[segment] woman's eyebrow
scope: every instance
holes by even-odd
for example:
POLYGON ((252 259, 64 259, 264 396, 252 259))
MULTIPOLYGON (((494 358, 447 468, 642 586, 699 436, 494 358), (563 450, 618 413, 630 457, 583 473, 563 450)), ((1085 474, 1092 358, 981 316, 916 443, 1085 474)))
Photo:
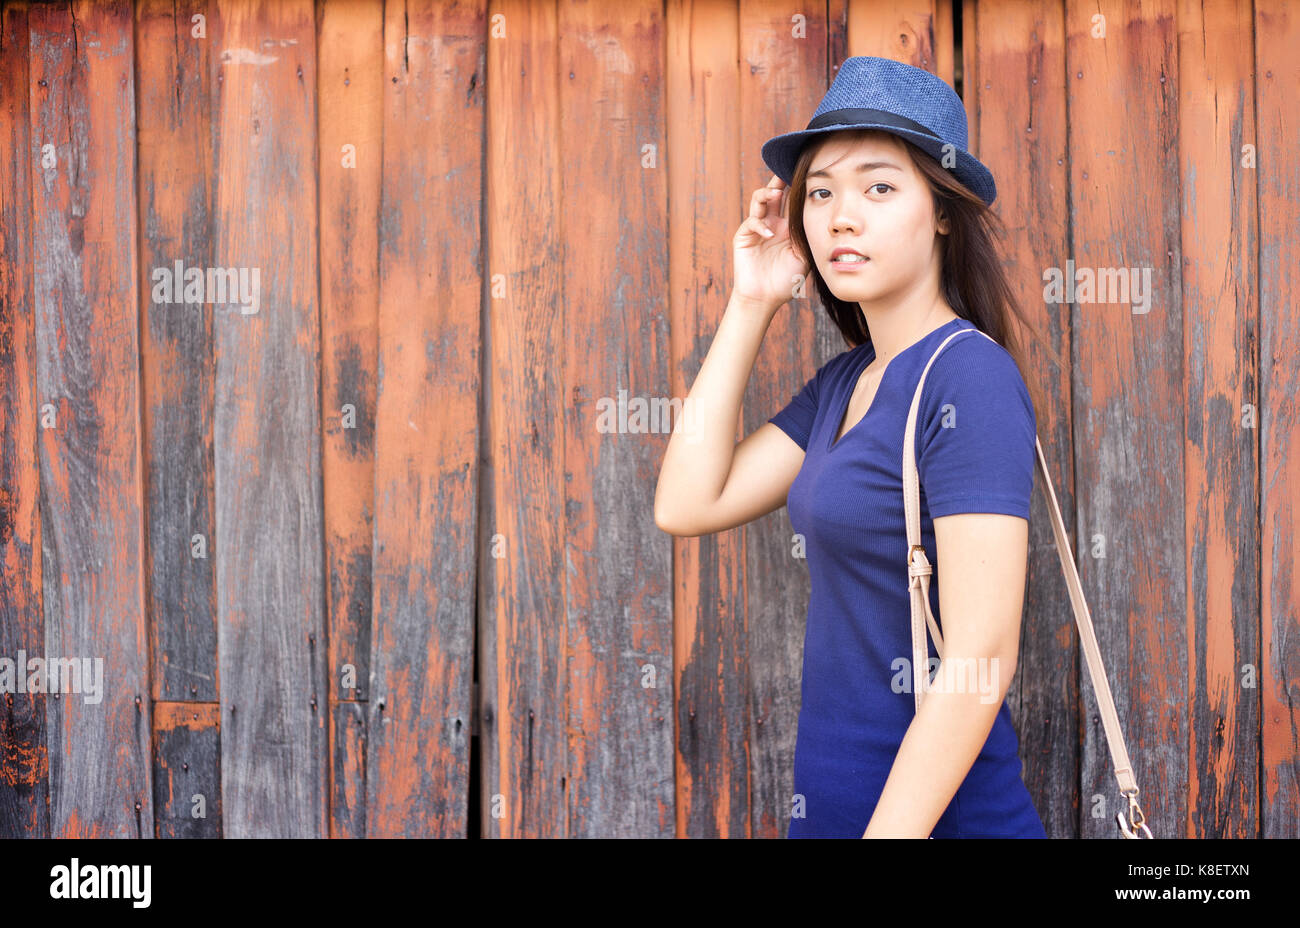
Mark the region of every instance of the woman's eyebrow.
MULTIPOLYGON (((856 169, 856 173, 862 173, 873 169, 882 168, 898 171, 902 170, 899 166, 891 162, 885 161, 872 161, 859 164, 856 169)), ((810 172, 805 176, 810 177, 821 177, 828 178, 832 175, 825 169, 810 172)))

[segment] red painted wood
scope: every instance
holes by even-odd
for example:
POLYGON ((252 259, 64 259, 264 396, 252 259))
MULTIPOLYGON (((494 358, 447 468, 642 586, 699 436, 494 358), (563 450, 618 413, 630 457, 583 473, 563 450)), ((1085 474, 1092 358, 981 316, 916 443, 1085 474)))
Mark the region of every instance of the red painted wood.
POLYGON ((671 543, 653 523, 654 477, 663 435, 632 430, 600 431, 599 418, 624 390, 628 399, 662 397, 669 389, 669 322, 665 303, 672 286, 667 247, 667 186, 678 157, 706 168, 698 136, 685 140, 679 153, 672 130, 674 96, 666 61, 683 60, 677 34, 668 25, 682 13, 645 0, 621 5, 615 17, 603 3, 561 4, 558 23, 560 140, 559 157, 564 307, 562 400, 564 409, 565 644, 570 762, 566 793, 569 837, 670 836, 674 833, 673 717, 673 636, 671 543))
POLYGON ((380 220, 380 281, 373 570, 372 687, 368 709, 366 777, 366 824, 368 836, 461 837, 467 833, 478 492, 480 312, 483 295, 480 259, 485 7, 427 3, 385 6, 382 201, 380 220))
MULTIPOLYGON (((0 10, 0 657, 19 662, 19 651, 38 656, 46 653, 43 608, 39 467, 36 453, 40 414, 36 388, 36 330, 34 311, 31 225, 32 151, 28 64, 30 34, 25 6, 6 6, 0 10)), ((0 837, 49 837, 49 760, 46 729, 46 696, 40 693, 0 692, 0 837)))
POLYGON ((141 531, 143 525, 138 396, 137 254, 132 7, 125 4, 74 3, 30 8, 31 224, 37 358, 35 403, 54 418, 38 432, 41 491, 45 648, 47 658, 79 661, 93 675, 100 660, 101 693, 51 693, 46 699, 50 761, 50 830, 53 837, 145 837, 152 833, 148 636, 144 612, 141 531))
MULTIPOLYGON (((1184 420, 1169 411, 1183 408, 1187 387, 1178 210, 1180 182, 1178 171, 1178 81, 1173 2, 1135 8, 1115 1, 1065 6, 1071 247, 1068 255, 1079 269, 1151 269, 1148 311, 1135 314, 1129 301, 1075 302, 1071 316, 1072 386, 1079 569, 1141 794, 1138 799, 1155 833, 1179 837, 1186 821, 1188 793, 1188 595, 1183 550, 1186 537, 1184 420), (1097 14, 1105 17, 1105 37, 1094 35, 1097 14)), ((1085 724, 1082 758, 1080 837, 1115 837, 1118 788, 1091 686, 1080 686, 1085 724)))
POLYGON ((215 266, 259 273, 260 306, 247 315, 239 305, 214 305, 216 363, 214 432, 219 641, 223 836, 321 837, 328 834, 327 702, 320 415, 316 122, 316 24, 311 0, 265 3, 221 0, 209 29, 217 48, 215 266))
MULTIPOLYGON (((1300 380, 1300 308, 1295 297, 1300 285, 1300 247, 1294 230, 1300 225, 1300 163, 1289 152, 1300 131, 1296 89, 1300 86, 1300 10, 1279 0, 1263 0, 1255 5, 1255 102, 1258 129, 1256 146, 1259 223, 1259 334, 1261 581, 1259 672, 1261 781, 1259 837, 1300 837, 1300 654, 1300 575, 1300 380)), ((1240 663, 1252 663, 1252 655, 1244 656, 1240 663)))
MULTIPOLYGON (((798 719, 803 636, 809 592, 806 562, 795 554, 799 549, 784 509, 746 526, 743 532, 744 639, 737 645, 744 660, 730 703, 744 702, 747 711, 745 747, 749 774, 749 795, 732 800, 748 804, 748 836, 777 838, 786 835, 793 797, 793 752, 798 719)), ((774 1, 743 4, 740 26, 741 66, 737 91, 740 129, 739 182, 726 189, 726 201, 694 219, 693 235, 709 237, 718 269, 704 267, 724 284, 701 293, 692 310, 701 318, 676 323, 715 328, 732 285, 731 238, 747 211, 749 196, 772 177, 761 157, 761 146, 769 137, 804 127, 831 83, 831 45, 847 41, 843 12, 821 19, 810 13, 804 23, 792 24, 788 6, 774 1)), ((801 295, 782 308, 769 327, 744 396, 744 432, 761 426, 797 392, 820 364, 845 348, 843 339, 817 304, 801 295)), ((699 332, 686 372, 697 369, 708 347, 708 333, 699 332)), ((691 687, 703 686, 709 670, 701 660, 690 677, 691 687)), ((688 253, 680 258, 683 276, 692 274, 688 253)), ((684 377, 673 393, 686 394, 690 384, 684 377)), ((708 783, 707 767, 696 763, 697 772, 708 783)), ((700 545, 704 540, 688 539, 682 543, 700 545)))
POLYGON ((135 6, 139 80, 137 165, 139 190, 141 319, 140 362, 142 441, 145 479, 145 553, 153 699, 216 703, 219 684, 217 661, 215 499, 213 445, 214 379, 213 306, 185 301, 183 293, 159 294, 160 275, 172 275, 177 261, 185 268, 206 268, 214 265, 212 233, 215 168, 212 143, 214 78, 211 40, 195 35, 190 10, 178 10, 170 0, 148 0, 135 6))
MULTIPOLYGON (((564 377, 566 309, 564 265, 560 259, 567 220, 563 198, 564 176, 584 170, 583 164, 563 161, 563 135, 577 128, 560 109, 559 7, 516 2, 493 5, 485 51, 487 86, 494 91, 484 100, 486 125, 484 224, 501 232, 483 242, 489 307, 483 332, 484 370, 484 514, 477 555, 481 573, 478 659, 480 728, 475 731, 481 796, 475 827, 486 837, 566 837, 568 828, 567 789, 570 782, 566 694, 568 689, 566 582, 565 481, 566 470, 564 377)), ((612 203, 613 180, 595 175, 590 181, 602 202, 612 203)), ((607 39, 611 54, 617 54, 615 39, 607 39)))
POLYGON ((948 13, 941 17, 938 11, 939 0, 871 0, 871 2, 849 2, 848 7, 848 54, 853 55, 866 55, 890 58, 937 74, 952 83, 952 56, 950 51, 938 52, 935 43, 942 37, 951 37, 951 31, 939 23, 948 21, 948 13), (940 72, 940 57, 946 62, 944 72, 940 72))
POLYGON ((216 838, 221 836, 220 706, 214 702, 160 702, 154 705, 154 766, 155 838, 216 838))
POLYGON ((383 155, 383 0, 355 3, 328 3, 319 7, 318 56, 318 161, 320 169, 321 428, 329 641, 328 680, 330 716, 330 835, 338 837, 365 836, 365 706, 370 696, 371 583, 374 536, 375 411, 378 367, 379 225, 383 155))
MULTIPOLYGON (((967 61, 965 100, 978 132, 971 136, 973 151, 991 168, 999 188, 993 209, 1005 227, 1004 253, 1020 305, 1048 342, 1041 346, 1026 332, 1019 337, 1030 359, 1023 376, 1040 387, 1041 398, 1034 403, 1038 434, 1075 553, 1079 551, 1074 506, 1069 306, 1044 300, 1043 268, 1060 266, 1068 250, 1069 189, 1063 14, 1059 3, 1045 2, 987 9, 967 2, 962 30, 967 61)), ((1037 488, 1032 501, 1029 576, 1023 617, 1021 651, 1008 697, 1021 747, 1023 775, 1049 836, 1078 837, 1080 715, 1077 703, 1081 664, 1075 622, 1054 542, 1044 487, 1036 475, 1037 488)))
POLYGON ((1180 220, 1186 378, 1185 571, 1187 591, 1188 697, 1187 820, 1177 827, 1182 836, 1257 837, 1260 709, 1257 688, 1242 686, 1244 664, 1254 664, 1259 642, 1260 592, 1256 581, 1260 568, 1258 457, 1258 296, 1256 170, 1242 166, 1242 145, 1257 139, 1251 90, 1254 83, 1252 55, 1254 25, 1249 7, 1232 2, 1194 3, 1181 0, 1177 12, 1178 35, 1180 220))
MULTIPOLYGON (((664 86, 668 102, 668 230, 668 289, 673 298, 670 328, 673 346, 681 346, 682 356, 672 366, 672 396, 686 396, 730 295, 731 238, 739 221, 743 180, 740 126, 740 77, 756 59, 749 48, 736 48, 744 23, 732 7, 712 2, 670 6, 666 23, 670 48, 664 86)), ((748 799, 750 791, 748 696, 744 670, 749 627, 745 591, 745 532, 733 531, 675 541, 673 651, 676 670, 677 796, 676 829, 684 837, 745 837, 751 832, 748 799)), ((748 6, 743 15, 761 15, 748 6)))

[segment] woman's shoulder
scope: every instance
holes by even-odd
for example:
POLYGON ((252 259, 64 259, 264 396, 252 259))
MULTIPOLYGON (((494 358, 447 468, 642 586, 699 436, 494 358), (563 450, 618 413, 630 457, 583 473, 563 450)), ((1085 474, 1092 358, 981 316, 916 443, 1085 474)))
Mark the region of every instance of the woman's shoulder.
POLYGON ((1033 419, 1034 412, 1027 385, 1016 361, 1007 349, 968 322, 961 330, 967 333, 952 339, 935 358, 927 375, 922 398, 922 411, 933 414, 947 403, 960 402, 1019 407, 1033 419))
POLYGON ((946 359, 955 358, 973 359, 987 363, 999 364, 1004 361, 1014 363, 1014 359, 1008 350, 969 320, 961 319, 957 337, 951 339, 937 357, 936 366, 946 359))
POLYGON ((965 332, 946 344, 934 360, 927 377, 927 382, 932 378, 937 382, 949 382, 964 385, 968 388, 981 384, 994 385, 999 382, 1009 385, 1017 383, 1024 387, 1024 379, 1014 358, 1007 349, 968 322, 958 331, 965 332))

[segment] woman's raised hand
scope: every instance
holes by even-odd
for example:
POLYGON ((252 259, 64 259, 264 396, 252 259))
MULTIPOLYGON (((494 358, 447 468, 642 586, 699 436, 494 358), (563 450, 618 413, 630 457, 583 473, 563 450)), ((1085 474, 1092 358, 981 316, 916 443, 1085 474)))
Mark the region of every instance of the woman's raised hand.
POLYGON ((748 215, 733 237, 734 294, 742 299, 774 310, 791 299, 799 277, 806 276, 809 270, 807 262, 795 252, 790 235, 786 209, 789 189, 779 177, 773 175, 768 184, 755 190, 751 197, 748 215))

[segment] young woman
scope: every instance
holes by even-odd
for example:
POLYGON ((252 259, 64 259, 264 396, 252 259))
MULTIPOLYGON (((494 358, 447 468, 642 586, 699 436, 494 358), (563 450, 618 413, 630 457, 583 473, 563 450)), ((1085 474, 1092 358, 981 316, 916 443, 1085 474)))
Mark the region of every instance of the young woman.
POLYGON ((733 238, 734 286, 726 311, 689 395, 697 433, 687 440, 674 432, 666 451, 656 493, 656 523, 672 535, 695 536, 736 527, 788 504, 792 527, 803 537, 811 577, 789 837, 1047 837, 1021 776, 1018 742, 1004 698, 1016 668, 1035 457, 1035 406, 1021 371, 1009 316, 1019 313, 991 239, 995 187, 987 169, 966 152, 965 111, 957 94, 936 76, 886 59, 849 58, 807 129, 768 141, 763 156, 777 176, 752 194, 748 215, 733 238), (820 368, 788 405, 737 445, 733 437, 744 387, 769 322, 806 274, 849 347, 820 368), (982 330, 950 341, 927 373, 915 428, 923 544, 935 572, 929 600, 945 646, 942 662, 927 635, 934 678, 918 713, 911 690, 911 641, 901 449, 907 415, 923 369, 942 340, 966 327, 982 330))

